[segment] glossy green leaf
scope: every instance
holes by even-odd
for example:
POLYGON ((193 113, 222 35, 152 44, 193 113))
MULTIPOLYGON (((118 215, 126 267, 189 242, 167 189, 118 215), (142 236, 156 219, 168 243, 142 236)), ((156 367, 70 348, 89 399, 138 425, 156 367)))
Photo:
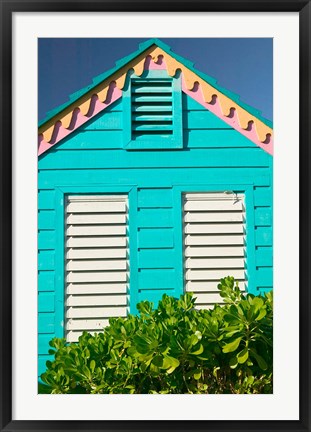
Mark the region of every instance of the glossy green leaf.
POLYGON ((203 353, 204 349, 202 344, 200 344, 199 348, 195 351, 191 352, 192 355, 199 355, 203 353))
POLYGON ((200 370, 196 370, 195 372, 194 370, 193 376, 195 380, 199 380, 201 378, 201 374, 202 375, 200 370))
POLYGON ((93 360, 91 360, 90 365, 90 369, 92 373, 94 372, 96 365, 95 361, 93 360))
POLYGON ((162 368, 166 369, 167 373, 169 374, 173 372, 179 365, 180 364, 179 360, 173 357, 169 356, 165 356, 163 359, 163 363, 162 368))
POLYGON ((163 356, 159 355, 155 356, 152 360, 152 362, 155 366, 159 367, 162 367, 163 363, 163 356))
POLYGON ((239 346, 240 343, 242 339, 242 337, 240 337, 225 345, 222 350, 224 354, 225 353, 234 352, 239 346))
POLYGON ((236 356, 232 357, 229 361, 229 364, 230 368, 235 369, 238 365, 238 361, 236 356))
POLYGON ((246 362, 248 358, 249 354, 248 348, 245 347, 244 349, 237 354, 237 357, 238 363, 242 364, 246 362))
POLYGON ((257 321, 259 321, 265 317, 267 313, 266 309, 261 309, 258 315, 255 319, 257 321))
POLYGON ((252 350, 252 354, 255 358, 259 366, 262 370, 266 370, 268 367, 267 363, 266 362, 260 355, 253 351, 252 350))

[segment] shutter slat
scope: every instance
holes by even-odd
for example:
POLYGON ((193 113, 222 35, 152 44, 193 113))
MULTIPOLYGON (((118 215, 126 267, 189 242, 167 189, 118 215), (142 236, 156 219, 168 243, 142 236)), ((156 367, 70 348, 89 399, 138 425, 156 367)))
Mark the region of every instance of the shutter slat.
POLYGON ((67 273, 67 282, 82 282, 80 283, 89 282, 125 282, 127 279, 127 272, 123 271, 114 272, 110 271, 104 272, 72 272, 72 271, 67 273))
POLYGON ((101 236, 108 235, 106 236, 117 235, 126 235, 126 225, 96 225, 92 226, 84 225, 69 225, 67 229, 67 236, 101 236))
MULTIPOLYGON (((73 343, 74 342, 78 342, 79 338, 82 334, 84 332, 80 331, 71 331, 71 330, 67 332, 67 342, 73 343)), ((100 330, 89 330, 88 333, 89 333, 92 335, 93 335, 100 332, 100 330)))
POLYGON ((66 304, 69 308, 69 306, 98 306, 96 307, 103 306, 127 306, 127 295, 103 295, 105 296, 99 295, 68 295, 66 304))
POLYGON ((165 113, 172 113, 172 106, 169 102, 165 104, 157 104, 153 105, 149 104, 132 104, 132 112, 135 113, 146 113, 150 112, 165 113))
POLYGON ((214 280, 219 282, 220 279, 228 276, 232 276, 235 278, 240 280, 245 278, 245 274, 244 270, 230 269, 226 269, 224 270, 221 269, 217 270, 187 270, 186 273, 186 280, 204 280, 208 281, 209 280, 214 280))
POLYGON ((99 283, 101 284, 93 283, 86 284, 80 283, 69 283, 67 287, 67 295, 74 294, 81 294, 79 295, 88 294, 125 294, 127 291, 127 283, 99 283))
POLYGON ((193 213, 187 212, 185 215, 185 222, 242 222, 243 220, 243 213, 241 212, 191 212, 193 213))
POLYGON ((218 247, 212 246, 202 247, 190 246, 186 246, 185 251, 185 257, 223 257, 228 256, 232 257, 235 256, 244 257, 244 248, 239 246, 234 246, 218 247))
POLYGON ((142 124, 138 123, 132 123, 132 131, 134 132, 139 131, 137 132, 154 131, 171 131, 173 128, 172 122, 167 122, 171 124, 165 124, 165 122, 157 123, 151 123, 147 122, 142 124))
POLYGON ((236 268, 244 268, 245 266, 244 258, 207 258, 203 259, 199 258, 186 258, 186 268, 195 269, 202 269, 211 268, 209 269, 222 268, 224 269, 229 268, 231 269, 236 268))
POLYGON ((133 86, 132 91, 132 93, 136 95, 140 94, 149 93, 167 93, 171 94, 172 92, 172 90, 170 86, 157 86, 149 85, 147 86, 133 86))
POLYGON ((72 237, 68 237, 66 242, 67 247, 78 247, 76 248, 85 247, 103 247, 107 248, 114 247, 125 247, 127 244, 127 238, 125 237, 72 237))
POLYGON ((222 201, 220 200, 211 201, 207 201, 201 200, 203 201, 186 201, 184 207, 184 211, 204 211, 202 210, 211 211, 229 211, 227 212, 239 211, 239 212, 243 210, 243 203, 240 201, 236 202, 227 200, 222 201), (212 206, 211 204, 212 201, 212 206))
POLYGON ((67 217, 67 224, 72 224, 70 225, 79 224, 126 224, 126 214, 118 213, 120 214, 114 214, 116 213, 111 214, 107 213, 108 214, 82 214, 77 213, 71 214, 67 217))
POLYGON ((222 246, 231 245, 244 245, 244 236, 242 235, 219 235, 217 236, 213 235, 207 236, 201 235, 187 235, 185 239, 185 244, 188 245, 204 245, 202 246, 211 245, 224 245, 222 246))
POLYGON ((172 115, 163 115, 165 114, 157 115, 151 115, 137 114, 133 114, 132 116, 132 120, 136 122, 168 122, 166 121, 172 122, 173 118, 172 119, 172 115))
POLYGON ((85 258, 83 259, 114 258, 126 258, 127 254, 127 248, 109 248, 103 249, 99 248, 79 249, 71 248, 67 250, 66 257, 68 259, 78 259, 85 258))
MULTIPOLYGON (((186 284, 186 291, 193 292, 193 293, 200 292, 212 292, 217 290, 217 286, 219 282, 220 281, 187 281, 186 284)), ((245 291, 245 282, 239 282, 239 287, 241 291, 245 291)))
POLYGON ((155 103, 170 102, 171 104, 172 98, 171 96, 157 95, 146 95, 142 96, 138 95, 132 95, 132 101, 135 103, 150 103, 155 103))
POLYGON ((98 318, 121 317, 125 317, 127 314, 127 307, 121 306, 123 307, 70 307, 67 309, 66 316, 68 318, 98 318))
POLYGON ((76 202, 69 202, 67 205, 67 214, 70 213, 122 213, 126 212, 126 202, 95 202, 97 201, 91 202, 76 202))
POLYGON ((90 320, 82 319, 69 319, 67 323, 67 330, 84 330, 89 331, 87 330, 99 331, 103 330, 103 328, 110 324, 108 319, 88 319, 90 320))
MULTIPOLYGON (((213 303, 209 303, 197 305, 197 307, 195 304, 195 307, 196 309, 209 310, 214 308, 215 304, 214 301, 213 303)), ((225 303, 219 303, 218 304, 222 305, 225 303)))
POLYGON ((127 270, 127 264, 126 260, 69 260, 67 263, 67 271, 82 271, 87 270, 85 271, 98 270, 127 270))
POLYGON ((210 292, 208 293, 194 293, 194 297, 196 297, 196 304, 203 304, 203 305, 207 303, 223 303, 224 300, 223 299, 220 295, 219 293, 210 292))
POLYGON ((185 233, 188 234, 213 234, 217 233, 222 234, 226 233, 230 234, 243 233, 243 225, 241 224, 191 224, 187 223, 185 227, 185 233))

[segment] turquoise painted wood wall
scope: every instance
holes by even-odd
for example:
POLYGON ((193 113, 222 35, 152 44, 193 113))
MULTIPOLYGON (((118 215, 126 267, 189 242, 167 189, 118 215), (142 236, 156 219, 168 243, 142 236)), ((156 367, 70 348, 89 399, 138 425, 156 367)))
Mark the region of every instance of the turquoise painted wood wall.
POLYGON ((39 288, 39 374, 45 370, 45 363, 48 358, 49 341, 53 336, 63 337, 64 306, 64 193, 83 193, 130 192, 129 200, 130 272, 131 311, 135 313, 135 304, 145 298, 157 302, 164 293, 179 296, 182 291, 183 277, 181 215, 181 192, 200 190, 246 190, 248 253, 247 267, 250 289, 254 294, 272 289, 272 157, 183 93, 183 150, 128 151, 123 149, 122 112, 122 98, 114 104, 42 156, 39 160, 38 224, 39 270, 38 284, 39 288))

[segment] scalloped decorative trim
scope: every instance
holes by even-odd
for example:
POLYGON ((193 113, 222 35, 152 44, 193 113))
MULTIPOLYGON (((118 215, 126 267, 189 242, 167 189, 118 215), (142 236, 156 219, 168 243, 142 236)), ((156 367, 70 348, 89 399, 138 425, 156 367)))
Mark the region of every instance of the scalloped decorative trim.
POLYGON ((182 75, 182 90, 195 100, 271 155, 273 154, 273 130, 221 92, 213 87, 184 65, 173 58, 159 47, 151 47, 119 70, 111 77, 100 84, 84 95, 77 101, 39 128, 39 137, 38 154, 41 155, 78 128, 121 97, 127 74, 132 69, 137 76, 141 76, 144 70, 155 69, 166 69, 169 76, 174 77, 179 69, 182 75))

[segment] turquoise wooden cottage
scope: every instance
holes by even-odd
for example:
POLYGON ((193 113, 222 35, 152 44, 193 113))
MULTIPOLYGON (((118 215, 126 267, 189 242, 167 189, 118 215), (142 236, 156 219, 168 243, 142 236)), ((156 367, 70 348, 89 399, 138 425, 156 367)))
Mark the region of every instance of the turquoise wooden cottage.
POLYGON ((135 313, 137 302, 147 299, 156 303, 164 293, 178 297, 185 291, 195 292, 197 307, 206 308, 221 300, 217 292, 217 283, 222 276, 233 275, 244 289, 255 294, 272 289, 272 125, 255 110, 239 101, 237 96, 219 87, 212 78, 196 70, 190 62, 171 52, 170 48, 159 40, 153 39, 141 45, 137 52, 119 61, 113 69, 94 79, 91 85, 72 96, 69 102, 57 109, 39 125, 38 223, 39 349, 39 374, 43 372, 48 355, 48 342, 54 335, 75 342, 83 330, 99 331, 107 324, 110 317, 135 313))

